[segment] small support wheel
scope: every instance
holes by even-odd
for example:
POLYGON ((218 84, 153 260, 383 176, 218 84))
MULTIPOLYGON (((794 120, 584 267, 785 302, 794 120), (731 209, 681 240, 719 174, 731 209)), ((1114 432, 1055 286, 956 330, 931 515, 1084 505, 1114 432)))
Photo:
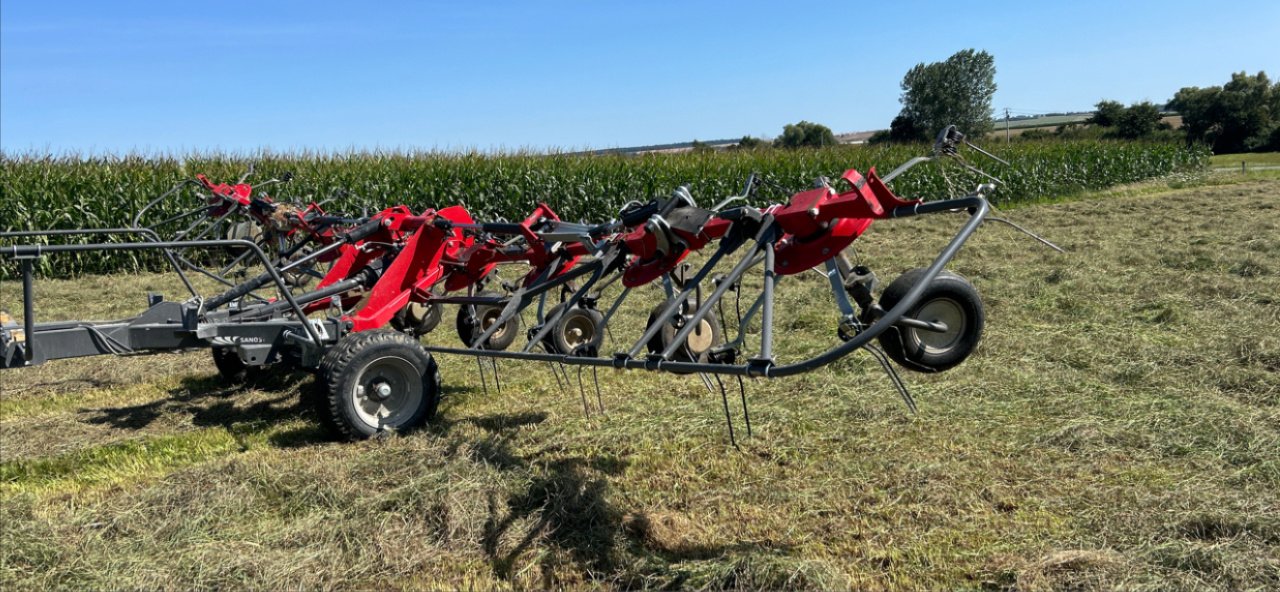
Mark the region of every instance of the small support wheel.
MULTIPOLYGON (((494 304, 484 304, 482 305, 463 305, 459 307, 456 324, 457 333, 466 347, 471 347, 479 337, 499 319, 504 306, 494 304)), ((480 349, 502 351, 511 346, 517 336, 519 323, 518 318, 513 317, 496 330, 485 343, 480 344, 480 349)), ((499 298, 501 294, 485 291, 477 296, 499 298)))
POLYGON ((321 403, 321 414, 334 425, 345 438, 352 440, 366 439, 384 432, 404 432, 421 426, 435 416, 441 392, 441 381, 437 365, 431 355, 411 336, 389 330, 375 330, 348 334, 341 339, 324 355, 316 376, 327 392, 321 403))
MULTIPOLYGON (((566 312, 556 325, 543 339, 543 343, 550 352, 563 355, 569 355, 579 351, 598 352, 603 343, 603 315, 598 310, 575 307, 566 312)), ((551 308, 546 315, 546 319, 553 319, 565 307, 563 303, 551 308)))
POLYGON ((395 329, 413 336, 421 336, 429 333, 437 327, 442 318, 442 306, 437 303, 422 303, 410 302, 392 318, 391 324, 395 329))
MULTIPOLYGON (((936 332, 914 327, 899 326, 891 327, 879 336, 879 341, 888 356, 905 368, 919 372, 932 373, 945 371, 963 362, 977 348, 985 322, 985 312, 980 296, 970 282, 958 275, 944 270, 928 285, 915 305, 905 313, 905 317, 947 325, 946 332, 936 332)), ((890 284, 880 298, 880 306, 886 310, 891 309, 900 302, 924 274, 925 269, 914 269, 905 273, 890 284)))
POLYGON ((251 367, 244 362, 234 348, 216 347, 211 350, 215 366, 223 379, 229 384, 235 385, 251 381, 258 375, 259 367, 251 367))
MULTIPOLYGON (((304 288, 310 285, 316 278, 304 268, 297 268, 281 273, 282 277, 290 288, 304 288)), ((281 262, 285 264, 304 258, 312 253, 313 249, 308 246, 304 246, 292 257, 287 261, 281 262)), ((273 245, 270 240, 264 240, 261 245, 266 253, 271 254, 273 245)))
MULTIPOLYGON (((671 360, 683 362, 708 362, 711 349, 722 343, 720 322, 713 309, 699 322, 698 326, 688 336, 683 347, 676 348, 671 360)), ((684 307, 685 311, 678 311, 647 344, 650 353, 661 353, 673 342, 677 334, 695 309, 693 301, 689 301, 684 307)), ((648 318, 647 325, 652 326, 660 314, 671 301, 667 301, 654 308, 648 318)))

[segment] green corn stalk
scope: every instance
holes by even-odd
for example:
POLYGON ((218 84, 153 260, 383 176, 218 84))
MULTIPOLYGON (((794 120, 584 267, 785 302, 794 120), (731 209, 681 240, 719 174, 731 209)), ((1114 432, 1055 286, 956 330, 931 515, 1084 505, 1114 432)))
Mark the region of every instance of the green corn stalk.
MULTIPOLYGON (((890 146, 842 146, 818 149, 627 155, 536 154, 520 152, 502 154, 418 152, 281 153, 105 156, 0 154, 0 230, 48 229, 126 226, 135 210, 182 179, 202 172, 215 180, 234 182, 253 161, 259 181, 293 171, 295 181, 268 189, 273 199, 299 202, 320 201, 345 192, 325 206, 328 211, 355 215, 402 203, 418 210, 462 203, 479 219, 520 219, 539 202, 546 202, 566 220, 608 220, 627 202, 665 195, 685 183, 702 206, 739 192, 748 173, 758 172, 792 191, 809 187, 817 176, 838 177, 844 170, 876 168, 882 173, 930 149, 924 145, 890 146)), ((968 152, 969 161, 1006 182, 992 197, 999 204, 1040 200, 1207 167, 1209 153, 1205 148, 1166 143, 1099 141, 1044 141, 1001 146, 993 151, 1011 164, 1006 166, 968 152)), ((984 179, 961 168, 934 163, 919 166, 893 182, 895 191, 906 197, 933 199, 971 190, 984 179)), ((164 268, 158 253, 89 253, 41 259, 41 272, 61 276, 164 268)), ((787 200, 786 192, 765 191, 756 205, 787 200)), ((196 205, 192 196, 186 204, 173 203, 155 215, 173 214, 196 205)), ((13 278, 14 266, 0 265, 0 278, 13 278)), ((101 239, 85 236, 81 242, 101 239)))

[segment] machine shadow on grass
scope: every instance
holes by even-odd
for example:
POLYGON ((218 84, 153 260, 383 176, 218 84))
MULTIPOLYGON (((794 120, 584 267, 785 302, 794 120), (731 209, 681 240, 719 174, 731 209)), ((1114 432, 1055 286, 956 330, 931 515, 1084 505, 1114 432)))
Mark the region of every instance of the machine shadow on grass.
MULTIPOLYGON (((539 411, 499 413, 476 417, 452 418, 450 410, 459 400, 445 396, 437 419, 425 428, 432 436, 451 440, 444 454, 448 457, 462 457, 504 472, 528 475, 527 484, 501 501, 500 492, 490 491, 487 498, 488 516, 483 526, 481 547, 496 576, 504 580, 512 580, 518 558, 535 543, 562 551, 586 572, 604 574, 615 571, 617 542, 624 512, 607 502, 608 476, 620 475, 629 463, 614 456, 556 458, 556 449, 543 447, 525 455, 517 452, 514 442, 522 428, 540 424, 548 418, 547 413, 539 411), (519 523, 531 517, 537 518, 509 548, 501 543, 519 523), (475 426, 484 432, 479 436, 459 436, 456 428, 463 425, 475 426)), ((543 561, 544 586, 553 586, 550 576, 554 571, 555 554, 547 554, 543 561)))
POLYGON ((108 407, 88 410, 97 413, 86 420, 90 423, 103 424, 119 429, 143 430, 167 413, 189 414, 193 424, 202 427, 223 427, 229 430, 246 423, 278 422, 312 413, 303 373, 277 373, 243 384, 229 384, 217 375, 200 375, 184 377, 181 381, 180 386, 170 391, 170 396, 143 404, 118 407, 108 407), (246 406, 240 406, 235 403, 250 389, 261 390, 268 398, 257 400, 246 406))
MULTIPOLYGON (((534 546, 556 550, 542 558, 543 585, 554 586, 554 573, 567 568, 614 579, 630 571, 620 563, 620 546, 662 564, 721 556, 743 546, 687 546, 670 548, 652 543, 646 516, 625 511, 609 503, 609 478, 623 474, 629 461, 615 456, 559 456, 559 447, 541 447, 528 453, 517 450, 516 442, 522 428, 543 423, 549 415, 538 410, 457 418, 454 409, 476 388, 445 386, 438 416, 418 433, 448 442, 443 456, 464 459, 523 477, 520 489, 505 495, 500 491, 490 491, 480 544, 495 576, 508 581, 517 577, 518 559, 534 546), (480 433, 460 431, 461 426, 479 427, 480 433), (522 531, 509 536, 516 527, 522 531)), ((321 392, 304 373, 276 373, 240 385, 229 385, 217 375, 188 376, 166 398, 138 405, 87 409, 86 422, 126 430, 143 430, 167 415, 188 415, 193 426, 221 427, 233 433, 296 419, 306 419, 308 425, 271 434, 267 440, 274 446, 286 448, 328 444, 337 436, 317 417, 316 404, 321 392), (245 394, 255 393, 246 405, 245 394)))
POLYGON ((501 413, 477 417, 450 419, 447 407, 428 429, 435 437, 449 438, 460 425, 468 424, 484 430, 480 437, 454 437, 444 455, 465 458, 508 473, 525 476, 520 489, 502 498, 502 492, 490 491, 487 497, 487 513, 480 544, 495 576, 508 582, 517 578, 520 558, 533 546, 555 551, 541 554, 539 587, 551 588, 561 585, 554 575, 567 567, 590 579, 599 577, 623 581, 647 581, 655 576, 678 583, 682 577, 666 569, 667 564, 718 557, 756 548, 749 544, 710 545, 658 540, 664 536, 663 527, 653 525, 644 513, 623 510, 610 502, 610 479, 622 475, 630 461, 613 455, 559 456, 560 447, 544 446, 524 454, 516 449, 515 441, 522 428, 543 423, 549 416, 543 412, 501 413), (646 559, 641 567, 625 560, 623 553, 646 559))
MULTIPOLYGON (((249 426, 259 426, 295 419, 309 419, 315 424, 271 434, 268 439, 276 447, 287 448, 332 442, 338 436, 319 416, 317 409, 324 391, 315 384, 310 373, 296 371, 265 374, 239 384, 229 383, 218 375, 194 375, 183 378, 179 386, 170 391, 170 396, 143 404, 126 406, 85 409, 90 415, 84 420, 88 423, 104 425, 123 430, 143 430, 167 414, 189 415, 193 425, 200 427, 220 427, 237 434, 249 426), (262 395, 249 404, 238 404, 248 391, 259 391, 262 395)), ((447 396, 472 389, 446 386, 442 394, 447 396)))

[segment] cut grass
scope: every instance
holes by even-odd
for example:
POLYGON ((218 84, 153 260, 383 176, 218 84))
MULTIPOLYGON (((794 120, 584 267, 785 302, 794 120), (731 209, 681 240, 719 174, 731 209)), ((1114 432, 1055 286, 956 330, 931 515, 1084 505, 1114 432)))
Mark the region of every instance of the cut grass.
MULTIPOLYGON (((1056 256, 1001 226, 987 225, 952 265, 976 284, 988 306, 987 332, 976 356, 950 373, 906 376, 922 410, 908 415, 875 364, 857 356, 795 379, 748 382, 755 436, 729 447, 718 399, 692 378, 637 372, 600 373, 607 415, 584 416, 577 384, 562 390, 543 365, 503 362, 503 392, 484 391, 470 359, 440 358, 447 391, 437 422, 417 433, 354 445, 328 441, 304 398, 308 378, 284 375, 241 389, 219 384, 207 353, 66 361, 0 374, 0 588, 597 588, 601 587, 943 589, 1274 589, 1280 585, 1280 259, 1280 180, 1216 175, 1171 192, 1166 183, 1116 189, 1105 198, 1021 207, 1012 216, 1069 250, 1056 256)), ((171 279, 150 275, 39 282, 41 319, 118 316, 141 307, 143 287, 176 295, 171 279)), ((780 355, 794 357, 829 346, 835 320, 821 277, 804 273, 779 286, 780 355)), ((939 249, 960 218, 878 222, 858 244, 858 254, 887 280, 939 249)), ((618 336, 634 335, 656 291, 623 315, 618 336)), ((13 309, 18 288, 0 282, 0 305, 13 309)), ((448 320, 435 341, 453 343, 448 320)))

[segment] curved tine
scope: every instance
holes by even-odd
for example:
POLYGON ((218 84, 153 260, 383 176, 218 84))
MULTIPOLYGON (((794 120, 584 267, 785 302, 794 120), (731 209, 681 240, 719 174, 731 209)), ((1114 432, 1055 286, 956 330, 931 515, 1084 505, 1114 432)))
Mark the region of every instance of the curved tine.
POLYGON ((740 396, 748 438, 753 436, 745 390, 745 384, 742 375, 738 375, 736 376, 740 389, 740 396))
POLYGON ((490 358, 494 376, 495 388, 499 396, 502 392, 502 388, 499 376, 499 371, 497 358, 490 358))
MULTIPOLYGON (((217 206, 202 206, 197 208, 171 217, 153 224, 151 226, 145 227, 153 230, 165 225, 170 224, 194 215, 203 214, 213 210, 217 206)), ((135 224, 134 228, 145 228, 135 224)))
POLYGON ((603 404, 601 391, 598 376, 598 366, 592 366, 592 375, 596 393, 597 404, 597 408, 600 413, 607 416, 607 412, 603 404))
POLYGON ((557 383, 557 390, 564 390, 564 386, 560 379, 560 375, 555 366, 553 362, 547 362, 549 368, 552 372, 555 379, 557 383))
POLYGON ((749 174, 742 194, 728 197, 713 206, 711 210, 716 212, 720 211, 729 204, 739 201, 744 201, 749 199, 754 191, 757 181, 757 173, 753 172, 749 174))
POLYGON ((719 376, 715 374, 715 380, 718 385, 722 400, 724 414, 725 414, 726 423, 732 444, 735 449, 740 449, 736 441, 736 437, 730 412, 728 403, 726 390, 719 376))
POLYGON ((901 377, 893 367, 885 352, 875 345, 868 344, 863 347, 882 367, 901 396, 913 415, 918 413, 917 407, 913 397, 901 377))
POLYGON ((1064 249, 1033 232, 1005 218, 993 216, 988 216, 987 220, 999 222, 1008 225, 1032 238, 1050 248, 1060 253, 1067 253, 1064 249))
POLYGON ((588 401, 582 379, 582 372, 585 367, 579 366, 577 373, 577 379, 581 397, 581 399, 584 409, 584 415, 586 418, 590 418, 590 411, 588 401))
POLYGON ((171 195, 188 184, 194 183, 191 179, 186 179, 176 184, 171 188, 149 202, 141 209, 136 212, 131 224, 132 228, 138 228, 140 219, 145 212, 158 203, 171 195))
POLYGON ((482 385, 486 396, 488 395, 487 378, 486 380, 485 372, 481 356, 476 356, 477 367, 482 381, 482 385))
POLYGON ((963 140, 964 144, 970 148, 990 158, 1007 166, 1012 166, 1010 163, 1000 158, 989 152, 970 142, 967 140, 963 140))

